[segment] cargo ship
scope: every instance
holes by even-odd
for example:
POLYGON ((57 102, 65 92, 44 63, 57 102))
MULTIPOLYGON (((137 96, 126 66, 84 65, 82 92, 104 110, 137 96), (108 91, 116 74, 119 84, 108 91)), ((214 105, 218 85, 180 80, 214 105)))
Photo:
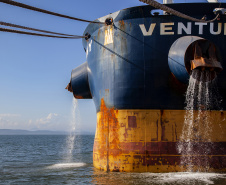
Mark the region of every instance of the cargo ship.
POLYGON ((226 172, 226 138, 225 134, 226 122, 225 118, 226 102, 226 74, 225 70, 226 54, 226 17, 225 13, 226 3, 212 1, 188 1, 177 3, 167 0, 163 4, 174 10, 203 21, 197 22, 185 19, 149 5, 127 8, 100 18, 89 24, 84 32, 83 46, 86 53, 86 62, 72 70, 71 80, 67 88, 78 99, 93 99, 97 113, 97 123, 93 151, 93 163, 96 168, 104 171, 133 172, 167 172, 186 171, 188 167, 180 162, 181 154, 177 149, 177 144, 180 140, 183 128, 185 112, 185 93, 188 85, 188 81, 192 70, 199 67, 209 68, 217 73, 219 92, 223 100, 221 104, 222 110, 211 110, 211 118, 214 122, 211 136, 208 141, 201 141, 207 145, 211 145, 211 150, 192 157, 195 165, 203 165, 196 164, 196 160, 202 160, 203 155, 208 157, 209 165, 208 171, 226 172), (211 22, 204 21, 216 18, 216 12, 219 16, 211 22))

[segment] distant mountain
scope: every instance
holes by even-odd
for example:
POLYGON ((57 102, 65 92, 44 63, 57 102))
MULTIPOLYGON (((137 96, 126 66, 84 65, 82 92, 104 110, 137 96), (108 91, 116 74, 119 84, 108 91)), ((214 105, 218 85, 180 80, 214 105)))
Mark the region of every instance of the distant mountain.
POLYGON ((55 131, 41 130, 33 131, 23 130, 7 129, 0 129, 0 135, 65 135, 69 134, 67 132, 59 131, 55 131))
MULTIPOLYGON (((67 135, 70 133, 63 131, 55 131, 43 130, 31 131, 25 130, 9 129, 0 129, 0 135, 67 135)), ((94 135, 94 133, 88 132, 81 132, 77 134, 81 135, 94 135)))

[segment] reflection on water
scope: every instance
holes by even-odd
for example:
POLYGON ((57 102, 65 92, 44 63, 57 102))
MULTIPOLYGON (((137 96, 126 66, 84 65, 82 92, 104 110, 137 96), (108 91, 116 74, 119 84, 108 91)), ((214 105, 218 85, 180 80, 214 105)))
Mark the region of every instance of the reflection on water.
POLYGON ((94 136, 84 136, 76 137, 75 139, 79 144, 75 141, 73 153, 73 163, 59 163, 64 156, 61 146, 65 148, 65 140, 68 136, 0 136, 0 185, 9 185, 7 184, 18 185, 22 185, 55 184, 53 185, 64 184, 87 185, 91 184, 114 185, 144 185, 148 184, 153 185, 167 184, 172 185, 180 185, 187 184, 197 185, 216 184, 221 185, 226 184, 226 174, 206 173, 136 173, 125 173, 113 172, 109 173, 97 170, 93 166, 92 155, 94 136), (80 149, 76 150, 79 145, 80 149))
POLYGON ((167 173, 125 173, 111 172, 109 173, 105 172, 101 172, 97 170, 94 169, 94 174, 92 178, 92 184, 106 184, 110 185, 119 184, 127 185, 134 184, 139 185, 145 184, 158 185, 162 184, 177 185, 198 185, 217 184, 222 184, 222 185, 226 183, 226 174, 208 173, 195 173, 189 172, 167 173))

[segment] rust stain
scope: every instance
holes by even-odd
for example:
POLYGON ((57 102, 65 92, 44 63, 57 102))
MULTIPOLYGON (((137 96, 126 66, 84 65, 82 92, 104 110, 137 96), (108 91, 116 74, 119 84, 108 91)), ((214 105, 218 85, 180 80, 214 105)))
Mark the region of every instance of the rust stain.
POLYGON ((157 127, 156 132, 156 138, 152 138, 151 141, 158 141, 158 120, 156 120, 156 129, 157 127))
POLYGON ((100 38, 101 30, 99 27, 98 34, 98 38, 97 36, 98 40, 100 38))
POLYGON ((178 141, 177 130, 177 124, 175 122, 175 137, 176 141, 178 141))
POLYGON ((136 116, 128 116, 128 127, 133 128, 137 128, 136 116))
MULTIPOLYGON (((120 50, 122 54, 123 53, 127 51, 127 38, 123 36, 122 36, 120 37, 119 37, 121 46, 120 50)), ((121 20, 120 22, 119 20, 119 28, 124 31, 126 31, 127 26, 128 27, 124 21, 125 20, 121 20)))
POLYGON ((221 118, 224 119, 224 112, 221 112, 221 118))
POLYGON ((164 110, 160 110, 160 115, 161 115, 160 119, 161 123, 161 131, 162 129, 161 136, 161 141, 167 141, 166 136, 166 125, 164 125, 170 121, 168 120, 167 120, 165 115, 164 114, 164 110))
MULTIPOLYGON (((115 108, 108 108, 105 102, 107 100, 103 98, 101 101, 100 112, 98 112, 98 123, 94 147, 94 166, 99 169, 119 172, 117 171, 136 172, 144 172, 148 171, 153 172, 159 172, 182 171, 186 170, 186 166, 183 167, 180 163, 180 155, 177 150, 177 141, 180 137, 182 126, 181 117, 179 120, 178 115, 183 117, 184 111, 168 111, 166 110, 150 111, 150 116, 143 116, 147 113, 141 109, 141 111, 135 110, 115 110, 115 108), (144 129, 146 129, 147 133, 145 140, 144 139, 144 129), (154 141, 151 139, 155 139, 157 133, 158 135, 158 140, 154 141), (135 123, 136 120, 137 127, 131 128, 135 123), (154 138, 147 135, 151 135, 153 134, 154 138), (160 132, 155 133, 156 129, 160 132), (142 123, 147 122, 147 125, 142 123), (166 141, 163 140, 165 136, 166 141)), ((222 168, 225 168, 225 163, 223 166, 221 161, 225 159, 225 153, 226 145, 222 137, 219 143, 219 140, 217 135, 214 143, 209 143, 203 142, 202 146, 209 144, 211 148, 211 153, 209 153, 210 168, 214 170, 222 168)), ((223 120, 219 119, 225 116, 223 112, 215 113, 214 111, 212 116, 218 118, 218 122, 223 120)), ((194 162, 202 159, 201 156, 193 156, 194 165, 198 165, 194 162)), ((215 131, 220 130, 215 125, 215 131)), ((204 151, 202 151, 201 155, 205 155, 204 151)), ((195 150, 199 150, 199 148, 195 147, 195 150)))
MULTIPOLYGON (((112 160, 109 160, 110 156, 114 158, 118 156, 122 153, 122 151, 119 146, 119 136, 118 132, 119 132, 120 125, 117 118, 117 114, 118 114, 117 110, 114 110, 114 106, 113 108, 108 108, 105 103, 104 98, 101 99, 100 111, 100 115, 98 119, 97 128, 98 133, 96 139, 97 142, 94 143, 94 153, 98 153, 100 160, 105 159, 105 163, 104 161, 101 165, 102 166, 109 164, 111 166, 113 162, 112 160)), ((119 169, 115 168, 113 169, 116 171, 119 169)), ((106 91, 110 91, 107 88, 106 91)), ((93 159, 97 161, 98 161, 98 159, 93 159)))
POLYGON ((174 129, 174 125, 172 123, 172 141, 175 141, 174 136, 174 131, 173 133, 174 129))
POLYGON ((122 35, 121 40, 121 53, 123 53, 127 51, 127 42, 126 37, 125 39, 122 35))
POLYGON ((72 90, 71 82, 70 82, 65 89, 69 90, 68 91, 73 93, 73 88, 72 90))
POLYGON ((120 20, 122 21, 119 21, 120 28, 124 27, 125 25, 125 24, 124 20, 120 20))
POLYGON ((77 95, 73 94, 76 99, 85 99, 81 96, 77 95))
POLYGON ((218 60, 217 62, 216 50, 215 46, 212 44, 211 43, 208 49, 208 53, 209 57, 208 59, 207 56, 203 55, 203 48, 198 44, 200 43, 196 42, 194 50, 195 50, 194 55, 194 60, 191 61, 191 70, 195 69, 196 68, 212 68, 214 70, 215 67, 218 71, 222 71, 223 69, 220 62, 218 60))
POLYGON ((113 63, 115 56, 114 54, 111 54, 111 60, 113 63))
POLYGON ((123 134, 124 138, 124 141, 126 141, 128 137, 128 130, 125 125, 125 133, 123 134))
POLYGON ((105 53, 106 49, 104 48, 102 48, 103 56, 105 53))

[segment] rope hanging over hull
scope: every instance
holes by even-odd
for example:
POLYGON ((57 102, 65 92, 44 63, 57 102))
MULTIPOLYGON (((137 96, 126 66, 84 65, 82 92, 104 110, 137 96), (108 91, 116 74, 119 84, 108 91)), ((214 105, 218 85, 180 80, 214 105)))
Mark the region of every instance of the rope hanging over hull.
POLYGON ((87 20, 78 18, 65 15, 61 14, 46 10, 35 7, 28 5, 18 2, 10 0, 0 0, 0 2, 11 5, 27 9, 39 12, 48 14, 60 17, 71 19, 73 20, 85 22, 92 23, 104 24, 104 23, 92 21, 87 20))
POLYGON ((78 39, 85 38, 85 36, 76 36, 70 37, 62 36, 52 35, 42 34, 30 32, 21 31, 17 30, 9 29, 0 27, 0 31, 5 32, 15 33, 28 35, 39 36, 46 37, 57 38, 72 39, 78 39))
POLYGON ((140 1, 147 4, 152 6, 158 9, 160 9, 167 12, 179 17, 192 21, 197 22, 202 22, 207 23, 215 21, 219 16, 219 14, 217 14, 217 15, 214 19, 206 21, 207 20, 201 19, 197 19, 182 13, 175 10, 164 5, 159 3, 154 0, 138 0, 140 1))
POLYGON ((73 35, 60 33, 56 32, 48 31, 34 28, 22 26, 10 23, 0 21, 0 25, 8 26, 11 27, 24 29, 29 30, 36 31, 40 32, 53 34, 58 35, 66 36, 75 37, 80 37, 84 38, 81 36, 73 35))

